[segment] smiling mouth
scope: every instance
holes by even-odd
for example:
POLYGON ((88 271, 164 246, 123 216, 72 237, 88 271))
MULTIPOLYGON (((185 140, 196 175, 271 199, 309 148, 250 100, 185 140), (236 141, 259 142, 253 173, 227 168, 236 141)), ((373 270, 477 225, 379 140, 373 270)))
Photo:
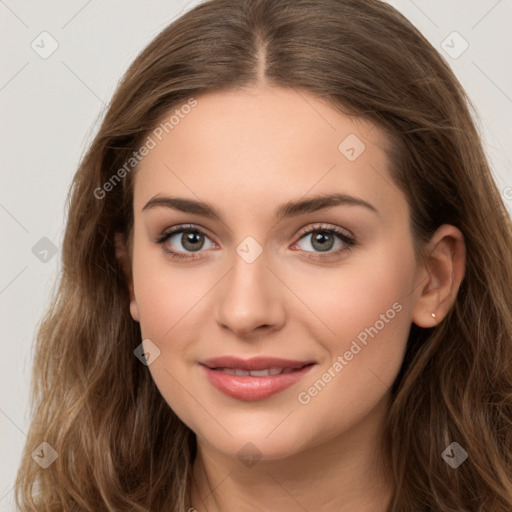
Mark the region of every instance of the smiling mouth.
POLYGON ((254 358, 247 360, 231 357, 225 357, 204 361, 200 364, 210 384, 219 391, 231 398, 246 401, 253 401, 262 400, 281 392, 297 383, 315 366, 317 362, 305 361, 295 361, 276 358, 254 358))

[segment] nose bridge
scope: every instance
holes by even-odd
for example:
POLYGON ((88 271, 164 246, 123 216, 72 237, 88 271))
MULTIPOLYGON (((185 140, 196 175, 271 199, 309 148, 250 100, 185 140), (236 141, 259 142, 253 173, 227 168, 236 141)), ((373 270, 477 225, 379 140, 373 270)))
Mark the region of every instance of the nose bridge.
POLYGON ((247 237, 236 248, 232 261, 232 267, 219 290, 219 295, 217 299, 217 320, 223 327, 228 328, 238 335, 246 335, 259 327, 275 328, 284 320, 284 309, 277 292, 275 278, 267 267, 269 260, 262 247, 251 237, 247 237))

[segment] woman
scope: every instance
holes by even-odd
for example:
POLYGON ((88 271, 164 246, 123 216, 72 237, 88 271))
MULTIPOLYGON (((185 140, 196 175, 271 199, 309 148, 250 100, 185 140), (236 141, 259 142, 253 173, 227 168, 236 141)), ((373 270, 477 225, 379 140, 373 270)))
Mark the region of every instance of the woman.
POLYGON ((57 295, 40 329, 34 372, 35 411, 17 483, 18 506, 24 511, 221 511, 236 510, 509 511, 512 507, 512 317, 512 225, 491 175, 461 85, 436 51, 395 9, 376 0, 214 0, 195 7, 163 31, 135 60, 121 83, 73 182, 63 253, 63 271, 57 295), (38 453, 48 464, 35 464, 38 453))

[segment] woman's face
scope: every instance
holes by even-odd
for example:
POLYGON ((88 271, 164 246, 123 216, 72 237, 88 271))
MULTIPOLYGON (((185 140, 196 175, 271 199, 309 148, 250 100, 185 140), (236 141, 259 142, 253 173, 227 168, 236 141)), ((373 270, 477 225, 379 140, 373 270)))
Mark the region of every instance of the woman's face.
POLYGON ((421 276, 414 258, 407 201, 392 181, 386 154, 387 139, 376 126, 341 114, 313 96, 290 89, 265 87, 241 92, 210 93, 196 98, 197 104, 165 131, 138 167, 134 187, 134 222, 132 264, 134 294, 130 313, 140 324, 151 375, 170 408, 196 433, 199 441, 227 457, 252 451, 254 456, 275 459, 293 455, 362 427, 375 428, 383 418, 390 388, 402 363, 421 276))

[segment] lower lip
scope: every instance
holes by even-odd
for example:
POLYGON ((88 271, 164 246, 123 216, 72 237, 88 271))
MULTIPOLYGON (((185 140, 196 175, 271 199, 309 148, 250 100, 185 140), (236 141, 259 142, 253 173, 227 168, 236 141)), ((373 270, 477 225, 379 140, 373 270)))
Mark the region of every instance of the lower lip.
POLYGON ((311 369, 315 365, 311 364, 292 372, 271 376, 256 377, 252 376, 238 376, 225 373, 218 370, 214 370, 202 365, 211 384, 217 389, 226 395, 244 401, 254 401, 264 399, 280 392, 291 386, 301 380, 311 369))

